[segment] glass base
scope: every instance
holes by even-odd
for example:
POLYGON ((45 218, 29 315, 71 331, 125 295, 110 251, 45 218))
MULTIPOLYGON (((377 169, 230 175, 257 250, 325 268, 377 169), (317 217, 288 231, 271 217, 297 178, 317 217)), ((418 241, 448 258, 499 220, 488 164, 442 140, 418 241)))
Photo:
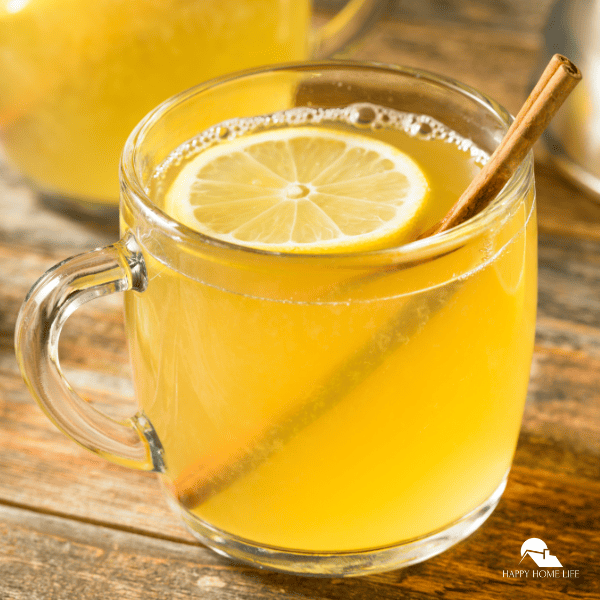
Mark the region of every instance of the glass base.
POLYGON ((424 536, 393 545, 360 551, 336 552, 303 552, 258 545, 214 528, 177 504, 175 509, 180 512, 186 526, 195 537, 217 553, 234 560, 244 562, 259 568, 264 568, 286 573, 319 577, 344 577, 364 575, 406 567, 426 560, 444 551, 472 534, 490 515, 497 505, 506 486, 507 474, 498 487, 482 504, 460 519, 441 529, 424 536))

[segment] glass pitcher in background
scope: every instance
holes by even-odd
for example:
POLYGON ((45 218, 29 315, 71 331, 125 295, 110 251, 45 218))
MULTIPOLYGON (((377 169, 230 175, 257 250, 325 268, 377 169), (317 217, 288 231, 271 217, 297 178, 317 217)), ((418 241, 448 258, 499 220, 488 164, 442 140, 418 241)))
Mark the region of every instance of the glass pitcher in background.
POLYGON ((331 54, 362 33, 386 4, 384 0, 352 0, 318 32, 310 31, 311 0, 0 0, 0 135, 4 150, 11 162, 47 197, 57 199, 62 204, 95 214, 114 213, 119 198, 118 163, 123 144, 132 128, 152 107, 176 93, 201 82, 231 72, 260 65, 298 60, 331 54))

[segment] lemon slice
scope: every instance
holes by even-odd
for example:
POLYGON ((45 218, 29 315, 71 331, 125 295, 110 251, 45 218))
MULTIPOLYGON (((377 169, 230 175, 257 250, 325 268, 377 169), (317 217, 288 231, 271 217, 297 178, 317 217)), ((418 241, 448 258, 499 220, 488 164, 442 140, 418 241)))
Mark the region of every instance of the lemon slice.
POLYGON ((182 168, 165 196, 165 210, 180 222, 206 235, 244 246, 280 252, 354 252, 381 248, 400 243, 408 233, 428 194, 428 183, 419 166, 407 155, 387 143, 357 134, 318 128, 298 127, 271 130, 240 137, 215 145, 201 152, 182 168))

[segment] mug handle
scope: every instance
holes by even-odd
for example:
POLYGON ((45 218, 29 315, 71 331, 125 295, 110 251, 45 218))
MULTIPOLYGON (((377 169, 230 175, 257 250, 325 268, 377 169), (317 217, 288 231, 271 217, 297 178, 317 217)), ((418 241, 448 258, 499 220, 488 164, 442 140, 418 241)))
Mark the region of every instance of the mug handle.
POLYGON ((386 7, 390 4, 390 0, 349 0, 342 10, 326 23, 314 31, 311 45, 312 51, 312 57, 318 59, 327 58, 345 49, 350 44, 365 34, 375 23, 386 7))
POLYGON ((64 376, 59 364, 58 353, 59 336, 66 319, 81 305, 93 299, 107 294, 129 290, 145 291, 147 283, 146 267, 133 235, 126 235, 123 239, 112 245, 70 258, 56 265, 44 274, 30 290, 18 316, 15 333, 16 356, 25 382, 33 396, 46 414, 62 432, 87 449, 118 464, 149 471, 163 471, 162 447, 149 421, 139 412, 121 423, 100 412, 75 392, 64 376))

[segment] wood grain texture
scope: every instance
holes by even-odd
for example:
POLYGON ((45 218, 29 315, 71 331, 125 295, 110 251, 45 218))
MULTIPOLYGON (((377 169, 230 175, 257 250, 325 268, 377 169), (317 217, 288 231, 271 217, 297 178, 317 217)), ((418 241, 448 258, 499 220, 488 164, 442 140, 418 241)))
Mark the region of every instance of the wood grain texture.
MULTIPOLYGON (((544 160, 543 149, 536 150, 540 241, 539 305, 536 344, 528 399, 514 464, 504 496, 487 523, 469 539, 430 561, 404 570, 357 579, 316 580, 258 571, 221 558, 196 543, 168 508, 155 475, 132 471, 103 461, 73 443, 56 430, 32 401, 19 375, 13 351, 13 332, 18 309, 28 289, 46 269, 68 256, 116 241, 116 226, 99 228, 48 209, 20 176, 0 161, 0 477, 0 600, 153 600, 157 598, 227 600, 265 599, 364 600, 429 599, 600 598, 600 232, 600 207, 558 176, 544 160), (544 539, 566 568, 579 570, 578 578, 552 580, 508 579, 502 571, 518 569, 521 543, 532 536, 544 539)), ((393 10, 393 17, 378 25, 358 51, 358 57, 411 65, 447 74, 483 90, 515 112, 525 98, 538 63, 539 33, 551 2, 464 0, 399 0, 393 10)), ((119 418, 132 412, 134 405, 120 300, 111 296, 80 308, 67 322, 60 347, 62 365, 75 386, 102 409, 119 418)), ((322 0, 321 6, 332 8, 337 0, 322 0)))
POLYGON ((540 147, 536 155, 541 159, 536 163, 535 170, 536 187, 538 196, 538 211, 540 231, 568 238, 600 240, 600 204, 595 202, 564 179, 559 176, 545 160, 545 155, 540 147))
MULTIPOLYGON (((524 32, 539 31, 545 22, 554 0, 539 0, 535 3, 520 0, 391 0, 387 3, 386 12, 388 17, 398 21, 417 21, 432 24, 441 22, 465 29, 497 29, 507 31, 520 31, 524 32)), ((345 5, 347 0, 316 0, 315 5, 318 11, 330 15, 345 5)))
POLYGON ((498 31, 493 29, 472 29, 460 28, 443 20, 434 23, 417 21, 398 20, 381 23, 360 46, 353 55, 357 58, 410 66, 440 73, 473 86, 488 94, 515 114, 525 99, 534 79, 539 63, 538 50, 540 42, 539 32, 498 31))
POLYGON ((536 470, 515 468, 503 500, 486 525, 466 541, 423 564, 398 571, 356 579, 319 580, 258 571, 218 557, 202 547, 185 545, 172 541, 6 506, 0 506, 0 531, 6 551, 0 555, 0 580, 10 599, 93 600, 103 598, 136 599, 182 598, 249 599, 301 598, 322 599, 370 598, 381 600, 407 598, 532 598, 535 594, 548 599, 571 598, 593 598, 600 590, 597 577, 585 572, 591 561, 598 559, 593 534, 581 534, 581 528, 599 527, 599 521, 576 523, 567 509, 570 494, 576 492, 579 511, 593 508, 598 489, 591 490, 573 478, 540 478, 536 470), (511 580, 503 577, 503 571, 517 568, 523 532, 548 539, 566 568, 579 571, 579 577, 554 581, 511 580), (551 494, 563 503, 556 508, 547 507, 539 498, 551 494))

